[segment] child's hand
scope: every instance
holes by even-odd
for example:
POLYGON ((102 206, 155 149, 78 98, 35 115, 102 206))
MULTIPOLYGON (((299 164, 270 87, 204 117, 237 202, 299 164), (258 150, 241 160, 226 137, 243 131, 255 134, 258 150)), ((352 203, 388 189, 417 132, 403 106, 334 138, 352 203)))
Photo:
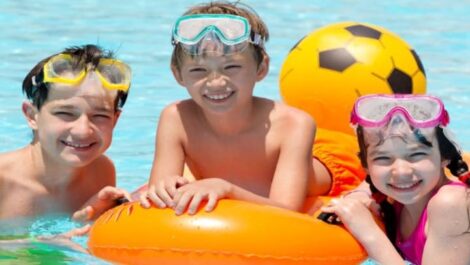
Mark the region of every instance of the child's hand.
POLYGON ((369 195, 367 191, 361 190, 353 190, 343 195, 342 198, 352 199, 361 201, 361 202, 369 208, 369 210, 373 212, 376 216, 380 216, 380 205, 369 195))
POLYGON ((203 200, 207 200, 207 203, 205 207, 205 211, 210 212, 215 208, 216 204, 219 199, 224 198, 228 196, 232 190, 232 184, 224 180, 215 178, 210 178, 196 181, 188 184, 177 189, 176 193, 173 199, 175 213, 178 215, 182 214, 187 208, 190 215, 195 214, 199 206, 203 200))
POLYGON ((81 209, 72 214, 72 219, 79 221, 85 221, 94 220, 107 210, 115 206, 116 206, 116 199, 124 198, 131 201, 130 195, 127 191, 114 187, 110 186, 106 186, 95 195, 87 201, 81 209))
POLYGON ((322 211, 328 213, 335 213, 343 224, 345 225, 349 232, 353 234, 355 238, 362 242, 361 239, 369 235, 375 231, 378 227, 375 221, 371 212, 366 204, 360 200, 356 199, 351 199, 347 198, 342 198, 332 199, 327 206, 322 207, 322 211))
POLYGON ((79 236, 85 236, 90 230, 91 226, 88 224, 82 227, 73 229, 67 232, 56 235, 48 236, 38 236, 36 240, 50 244, 52 244, 67 247, 74 250, 79 252, 88 253, 89 255, 89 252, 80 245, 72 241, 72 237, 79 236))
POLYGON ((150 208, 151 203, 155 205, 160 208, 173 207, 174 205, 173 198, 176 192, 176 189, 189 183, 189 182, 185 177, 181 176, 171 176, 167 177, 163 177, 158 179, 155 184, 149 184, 147 191, 141 194, 140 199, 141 205, 145 208, 150 208))

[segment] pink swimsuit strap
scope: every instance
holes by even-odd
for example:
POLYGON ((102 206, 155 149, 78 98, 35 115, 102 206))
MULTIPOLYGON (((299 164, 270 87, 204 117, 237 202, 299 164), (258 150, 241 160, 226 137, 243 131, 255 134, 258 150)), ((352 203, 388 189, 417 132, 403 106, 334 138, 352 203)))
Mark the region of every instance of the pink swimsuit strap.
MULTIPOLYGON (((396 245, 401 252, 405 259, 414 263, 415 264, 421 264, 424 248, 426 241, 425 226, 427 222, 427 209, 428 205, 426 205, 422 213, 419 221, 417 225, 410 236, 404 241, 399 232, 397 232, 396 241, 396 245)), ((451 185, 450 186, 466 186, 466 184, 459 182, 451 182, 443 186, 451 185)), ((400 204, 395 205, 398 216, 401 212, 403 206, 400 204)), ((438 190, 435 190, 432 196, 436 194, 438 190)))

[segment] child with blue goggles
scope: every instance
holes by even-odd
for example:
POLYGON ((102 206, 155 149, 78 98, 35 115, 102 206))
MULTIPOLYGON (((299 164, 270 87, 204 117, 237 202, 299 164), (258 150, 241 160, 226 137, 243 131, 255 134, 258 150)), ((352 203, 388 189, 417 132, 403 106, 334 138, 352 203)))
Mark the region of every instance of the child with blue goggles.
POLYGON ((312 119, 308 114, 278 102, 253 96, 254 85, 266 76, 269 68, 269 58, 263 45, 268 39, 267 28, 257 14, 249 8, 239 3, 212 2, 193 7, 177 20, 172 32, 172 43, 174 47, 171 66, 176 81, 186 88, 191 98, 170 104, 161 113, 156 142, 156 151, 148 187, 141 190, 141 203, 145 208, 153 204, 161 208, 169 207, 174 209, 176 214, 188 213, 194 215, 205 201, 205 211, 213 210, 219 199, 228 198, 281 207, 300 211, 308 194, 319 194, 328 190, 329 183, 323 185, 317 180, 310 180, 314 177, 313 170, 312 148, 316 128, 312 119), (182 174, 186 164, 195 179, 190 180, 182 174))

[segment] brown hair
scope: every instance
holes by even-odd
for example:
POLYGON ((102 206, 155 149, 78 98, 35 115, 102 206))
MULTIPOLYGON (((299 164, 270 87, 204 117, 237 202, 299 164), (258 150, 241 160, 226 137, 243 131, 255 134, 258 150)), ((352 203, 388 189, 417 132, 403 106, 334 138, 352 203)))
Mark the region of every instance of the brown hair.
MULTIPOLYGON (((264 42, 267 42, 269 37, 269 33, 266 25, 253 9, 248 6, 237 1, 237 2, 214 1, 214 2, 205 3, 198 5, 192 7, 182 15, 203 14, 227 14, 240 16, 248 19, 252 31, 260 35, 264 42)), ((171 61, 171 65, 176 67, 179 71, 183 60, 186 55, 181 46, 182 45, 176 44, 173 50, 171 61)), ((250 46, 254 48, 254 58, 259 65, 267 54, 263 46, 254 45, 250 44, 250 46)))

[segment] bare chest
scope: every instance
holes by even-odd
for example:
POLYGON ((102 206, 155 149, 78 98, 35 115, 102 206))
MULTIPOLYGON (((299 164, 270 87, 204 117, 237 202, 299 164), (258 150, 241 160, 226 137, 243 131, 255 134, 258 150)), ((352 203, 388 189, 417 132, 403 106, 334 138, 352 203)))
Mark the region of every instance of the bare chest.
POLYGON ((58 192, 51 192, 40 185, 36 185, 32 184, 26 185, 20 183, 12 184, 0 187, 1 194, 0 197, 0 219, 15 217, 21 217, 36 216, 51 213, 69 213, 75 210, 77 210, 84 201, 78 198, 73 194, 78 194, 70 190, 65 190, 58 192))
POLYGON ((241 137, 235 140, 224 140, 207 138, 202 141, 191 142, 187 144, 185 148, 186 156, 186 162, 196 178, 221 178, 239 186, 261 195, 267 195, 269 191, 279 156, 279 149, 277 145, 262 137, 241 137))

